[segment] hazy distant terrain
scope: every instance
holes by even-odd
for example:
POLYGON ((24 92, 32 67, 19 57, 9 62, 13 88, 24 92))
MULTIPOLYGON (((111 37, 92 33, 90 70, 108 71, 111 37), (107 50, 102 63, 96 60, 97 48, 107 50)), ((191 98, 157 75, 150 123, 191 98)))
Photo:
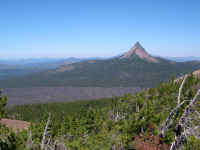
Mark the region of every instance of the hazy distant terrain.
POLYGON ((20 59, 14 60, 10 59, 6 60, 0 60, 0 80, 2 79, 6 79, 24 76, 32 74, 32 73, 43 72, 50 70, 56 69, 64 65, 75 63, 86 60, 99 60, 104 58, 93 57, 89 58, 80 58, 70 57, 68 58, 40 58, 24 59, 20 59))
POLYGON ((103 88, 99 87, 36 87, 34 88, 13 88, 5 89, 3 90, 4 94, 8 96, 8 106, 12 105, 29 104, 41 103, 52 102, 67 101, 95 99, 110 97, 115 96, 121 96, 128 93, 132 94, 140 90, 139 88, 131 87, 124 88, 124 87, 103 88))
POLYGON ((51 69, 55 69, 65 64, 70 64, 72 63, 81 61, 81 59, 77 58, 56 59, 45 59, 40 58, 42 59, 31 59, 13 60, 0 60, 0 79, 8 79, 10 78, 23 76, 38 72, 43 72, 51 69))
POLYGON ((133 93, 139 89, 153 87, 159 83, 168 81, 173 75, 176 77, 181 76, 186 73, 192 72, 200 68, 200 62, 196 61, 184 62, 178 62, 158 57, 154 57, 147 53, 147 51, 137 42, 129 51, 120 56, 107 59, 95 58, 81 59, 75 58, 71 58, 60 60, 27 60, 24 62, 19 62, 15 65, 11 63, 9 64, 4 64, 0 65, 0 88, 3 88, 9 99, 8 105, 24 104, 41 103, 57 101, 69 101, 74 100, 95 99, 116 96, 121 96, 127 93, 133 93))
POLYGON ((42 87, 66 87, 70 86, 77 87, 140 87, 145 88, 154 86, 161 82, 165 82, 170 79, 173 75, 176 77, 180 76, 186 73, 192 72, 200 68, 200 62, 195 61, 187 62, 177 62, 165 59, 158 57, 153 57, 137 42, 131 49, 124 54, 118 57, 108 59, 84 60, 79 62, 68 64, 61 65, 60 67, 38 73, 31 74, 23 77, 18 78, 14 78, 7 80, 0 80, 2 88, 19 88, 42 87))
POLYGON ((182 62, 193 61, 200 61, 200 57, 196 57, 192 56, 190 57, 164 57, 167 59, 178 62, 182 62))

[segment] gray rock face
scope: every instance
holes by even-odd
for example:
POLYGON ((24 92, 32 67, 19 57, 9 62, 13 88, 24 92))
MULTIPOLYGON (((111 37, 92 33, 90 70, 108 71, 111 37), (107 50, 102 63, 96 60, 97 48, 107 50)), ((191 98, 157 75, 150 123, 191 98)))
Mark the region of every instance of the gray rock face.
POLYGON ((143 48, 139 42, 136 42, 136 43, 130 50, 120 57, 121 59, 128 58, 129 58, 135 55, 142 59, 152 62, 156 63, 160 62, 155 58, 151 56, 151 55, 147 53, 145 49, 143 48))

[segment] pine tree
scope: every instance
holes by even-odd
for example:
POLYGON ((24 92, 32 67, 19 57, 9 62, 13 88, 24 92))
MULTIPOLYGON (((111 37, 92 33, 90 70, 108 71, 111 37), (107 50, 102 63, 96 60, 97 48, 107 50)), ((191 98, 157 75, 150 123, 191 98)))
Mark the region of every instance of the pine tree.
POLYGON ((7 97, 6 96, 2 96, 2 92, 0 89, 0 120, 3 116, 4 118, 5 112, 5 108, 7 101, 7 97))

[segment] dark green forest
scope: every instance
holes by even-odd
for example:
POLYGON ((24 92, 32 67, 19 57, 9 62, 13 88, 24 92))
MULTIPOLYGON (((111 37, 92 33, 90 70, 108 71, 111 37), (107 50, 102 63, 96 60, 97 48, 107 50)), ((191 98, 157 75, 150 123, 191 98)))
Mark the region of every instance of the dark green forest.
POLYGON ((200 141, 198 138, 200 134, 199 129, 199 118, 198 114, 200 110, 200 101, 199 96, 200 92, 198 89, 200 80, 191 75, 178 81, 174 81, 174 78, 165 83, 161 83, 154 88, 150 88, 139 92, 133 95, 129 94, 119 97, 89 101, 70 102, 27 105, 18 106, 5 109, 6 98, 2 96, 0 102, 1 118, 3 117, 23 120, 31 122, 30 130, 16 133, 13 132, 4 126, 0 125, 0 150, 39 150, 43 149, 60 150, 142 150, 169 150, 171 146, 173 150, 177 149, 188 150, 200 150, 200 141))
POLYGON ((200 68, 200 63, 195 61, 191 62, 174 62, 160 58, 156 58, 159 60, 159 63, 153 63, 139 58, 138 56, 134 55, 129 58, 125 59, 115 58, 106 60, 102 60, 84 61, 67 65, 64 65, 58 69, 50 70, 51 71, 37 73, 21 77, 12 78, 8 80, 0 80, 2 88, 15 88, 38 87, 57 87, 61 86, 84 87, 139 87, 141 88, 154 87, 159 83, 168 81, 171 77, 173 73, 175 77, 181 76, 187 73, 192 72, 200 68))

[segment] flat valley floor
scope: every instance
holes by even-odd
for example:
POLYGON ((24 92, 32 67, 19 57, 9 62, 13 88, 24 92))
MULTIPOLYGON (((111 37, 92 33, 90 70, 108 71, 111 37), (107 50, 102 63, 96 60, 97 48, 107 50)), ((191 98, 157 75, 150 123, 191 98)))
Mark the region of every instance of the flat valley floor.
POLYGON ((132 87, 114 87, 110 88, 94 87, 35 87, 31 88, 11 88, 3 89, 3 93, 8 97, 8 101, 7 102, 8 106, 18 105, 25 104, 35 104, 39 103, 56 102, 70 101, 79 100, 90 100, 94 99, 107 98, 115 96, 122 96, 129 93, 133 94, 141 89, 140 88, 132 87))

